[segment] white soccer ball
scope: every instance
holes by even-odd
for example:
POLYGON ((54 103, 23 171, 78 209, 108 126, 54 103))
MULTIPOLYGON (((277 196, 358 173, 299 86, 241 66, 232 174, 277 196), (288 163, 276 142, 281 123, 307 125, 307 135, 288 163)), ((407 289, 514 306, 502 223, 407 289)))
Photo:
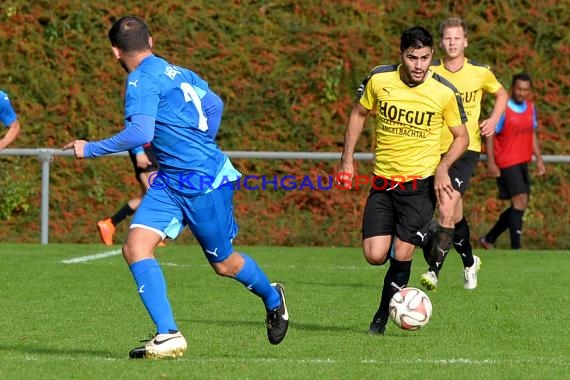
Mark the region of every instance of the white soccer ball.
POLYGON ((427 324, 432 314, 432 305, 430 299, 422 290, 412 287, 406 287, 394 294, 389 304, 389 313, 391 318, 397 326, 404 330, 410 331, 417 330, 427 324))

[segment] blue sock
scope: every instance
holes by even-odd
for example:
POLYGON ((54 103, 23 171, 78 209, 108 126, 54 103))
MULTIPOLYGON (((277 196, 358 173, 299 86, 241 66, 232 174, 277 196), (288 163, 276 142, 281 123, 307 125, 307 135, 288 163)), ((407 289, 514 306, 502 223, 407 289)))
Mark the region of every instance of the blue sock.
POLYGON ((281 302, 279 293, 272 287, 266 275, 252 258, 245 254, 241 253, 239 254, 244 258, 245 262, 240 272, 235 275, 234 279, 242 283, 250 291, 260 297, 263 301, 266 309, 273 310, 279 307, 281 302))
POLYGON ((130 269, 136 282, 139 295, 149 314, 156 325, 158 334, 168 333, 171 331, 178 331, 167 295, 166 284, 162 271, 156 259, 144 259, 130 265, 130 269))

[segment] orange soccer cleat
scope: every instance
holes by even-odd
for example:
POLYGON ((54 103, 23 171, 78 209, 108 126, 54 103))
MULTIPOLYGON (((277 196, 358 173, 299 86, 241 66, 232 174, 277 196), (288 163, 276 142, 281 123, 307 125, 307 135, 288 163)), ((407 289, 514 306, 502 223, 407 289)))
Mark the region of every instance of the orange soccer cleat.
POLYGON ((105 245, 110 246, 113 244, 113 236, 115 232, 115 227, 112 222, 110 218, 108 218, 97 222, 97 225, 99 232, 101 240, 105 245))
POLYGON ((480 238, 479 237, 479 242, 482 247, 487 250, 495 248, 493 247, 495 246, 491 243, 490 243, 487 241, 485 236, 484 236, 480 238))

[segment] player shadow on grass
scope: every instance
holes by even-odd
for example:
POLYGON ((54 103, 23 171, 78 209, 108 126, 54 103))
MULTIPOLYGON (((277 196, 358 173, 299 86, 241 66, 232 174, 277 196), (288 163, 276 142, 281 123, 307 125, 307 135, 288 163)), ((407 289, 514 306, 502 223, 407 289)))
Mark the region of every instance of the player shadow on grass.
MULTIPOLYGON (((361 332, 366 333, 367 329, 360 326, 345 326, 337 325, 335 326, 331 325, 308 323, 304 323, 303 321, 295 320, 290 322, 289 331, 296 329, 306 331, 313 331, 346 332, 358 333, 361 332)), ((229 319, 225 320, 221 319, 195 319, 191 320, 181 320, 182 323, 195 324, 201 323, 210 326, 214 324, 225 327, 231 324, 232 328, 236 326, 264 328, 264 324, 258 320, 241 320, 229 319)))
POLYGON ((295 285, 296 284, 311 286, 321 286, 325 287, 344 288, 372 288, 376 289, 377 287, 373 284, 363 282, 361 283, 345 283, 331 282, 309 281, 295 281, 295 285))

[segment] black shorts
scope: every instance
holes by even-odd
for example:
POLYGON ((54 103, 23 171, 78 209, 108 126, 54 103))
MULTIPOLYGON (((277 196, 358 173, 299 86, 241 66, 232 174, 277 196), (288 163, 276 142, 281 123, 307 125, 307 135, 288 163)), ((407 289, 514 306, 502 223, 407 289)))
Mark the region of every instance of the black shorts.
POLYGON ((500 169, 500 177, 496 179, 499 191, 499 199, 511 199, 514 195, 526 193, 526 194, 530 194, 530 180, 527 163, 523 163, 515 165, 506 168, 500 169))
POLYGON ((362 225, 362 238, 364 239, 375 236, 395 235, 401 240, 419 246, 425 237, 432 219, 436 203, 434 188, 434 176, 426 178, 398 184, 394 189, 387 179, 375 178, 373 187, 370 192, 366 202, 362 225))
POLYGON ((144 144, 144 152, 147 156, 151 163, 147 168, 143 169, 139 168, 136 161, 136 155, 129 151, 129 156, 131 160, 137 181, 140 181, 140 174, 145 173, 149 173, 153 172, 158 171, 158 165, 156 157, 154 153, 150 144, 144 144))
POLYGON ((473 175, 478 162, 479 161, 480 153, 475 151, 466 151, 451 167, 449 170, 449 175, 454 189, 463 195, 469 187, 470 181, 473 175))

